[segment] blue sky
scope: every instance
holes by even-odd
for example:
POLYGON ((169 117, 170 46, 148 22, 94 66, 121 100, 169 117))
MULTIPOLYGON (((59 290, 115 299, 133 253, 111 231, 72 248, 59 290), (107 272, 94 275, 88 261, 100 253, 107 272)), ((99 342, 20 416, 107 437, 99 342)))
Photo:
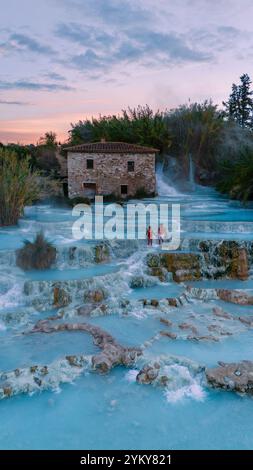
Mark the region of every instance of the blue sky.
POLYGON ((158 109, 171 108, 185 102, 212 98, 219 104, 228 96, 232 82, 238 81, 239 76, 247 71, 251 76, 253 2, 249 0, 151 0, 45 0, 41 2, 29 0, 1 0, 0 37, 0 141, 36 142, 45 131, 51 130, 56 131, 60 140, 65 140, 71 123, 92 115, 118 113, 124 107, 147 103, 158 109))

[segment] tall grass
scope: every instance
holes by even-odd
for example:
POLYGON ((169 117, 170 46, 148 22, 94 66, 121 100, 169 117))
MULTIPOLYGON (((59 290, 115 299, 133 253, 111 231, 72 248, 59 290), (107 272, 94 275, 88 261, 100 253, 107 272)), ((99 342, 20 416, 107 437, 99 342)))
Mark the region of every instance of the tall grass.
POLYGON ((15 225, 23 212, 24 206, 31 203, 37 196, 36 173, 32 173, 30 167, 30 162, 28 156, 21 159, 13 151, 0 148, 0 226, 9 225, 15 225))
POLYGON ((33 242, 28 241, 28 240, 24 242, 24 246, 16 252, 16 263, 21 269, 26 270, 31 270, 33 269, 42 270, 50 268, 55 261, 56 257, 56 248, 48 241, 46 239, 43 232, 39 232, 36 236, 33 242))

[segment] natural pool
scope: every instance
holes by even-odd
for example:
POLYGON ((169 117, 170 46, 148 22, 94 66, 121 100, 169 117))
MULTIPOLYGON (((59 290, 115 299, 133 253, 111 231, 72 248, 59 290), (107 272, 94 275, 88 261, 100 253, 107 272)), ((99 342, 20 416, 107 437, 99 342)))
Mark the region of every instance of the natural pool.
MULTIPOLYGON (((253 284, 251 277, 246 281, 232 280, 207 280, 178 284, 169 279, 164 283, 147 275, 145 285, 131 288, 133 276, 145 275, 145 258, 148 250, 144 242, 133 249, 124 244, 122 248, 112 246, 111 259, 100 264, 94 262, 91 242, 73 241, 71 229, 72 219, 70 208, 41 204, 26 209, 24 217, 16 228, 0 229, 0 369, 2 373, 36 364, 43 366, 60 360, 67 355, 92 355, 98 353, 98 347, 94 345, 91 336, 85 333, 65 331, 49 334, 26 334, 36 322, 60 312, 49 304, 45 310, 36 307, 34 292, 24 296, 24 282, 33 283, 87 281, 99 288, 103 285, 107 292, 108 314, 82 318, 70 309, 81 304, 78 283, 73 289, 72 305, 64 310, 70 323, 86 321, 110 333, 122 346, 142 346, 146 360, 170 356, 179 356, 213 368, 219 360, 228 362, 252 359, 253 330, 237 320, 239 316, 246 317, 253 314, 253 307, 233 304, 217 299, 191 299, 177 308, 164 310, 163 305, 144 307, 142 300, 161 299, 181 296, 188 284, 205 289, 240 289, 251 291, 253 284), (55 243, 60 254, 55 268, 41 273, 24 273, 16 267, 14 250, 21 246, 25 238, 31 239, 40 228, 44 230, 47 237, 55 243), (204 336, 213 322, 213 310, 217 306, 229 313, 230 319, 217 319, 217 325, 228 333, 216 341, 190 341, 187 337, 189 333, 179 327, 182 322, 192 322, 204 336), (173 324, 171 330, 178 338, 174 340, 158 335, 167 328, 159 319, 166 316, 173 324), (73 245, 78 245, 77 256, 71 264, 65 255, 73 245)), ((210 388, 202 374, 194 374, 183 359, 168 366, 171 382, 165 388, 139 384, 135 381, 138 365, 128 368, 120 366, 103 375, 86 370, 49 390, 34 394, 28 393, 0 400, 0 449, 150 449, 248 449, 253 447, 253 398, 210 388)), ((213 190, 197 188, 194 193, 162 195, 156 201, 180 202, 182 211, 183 247, 186 251, 191 239, 229 239, 241 241, 253 240, 253 210, 218 196, 213 190)), ((154 246, 151 251, 158 252, 158 247, 154 246)))

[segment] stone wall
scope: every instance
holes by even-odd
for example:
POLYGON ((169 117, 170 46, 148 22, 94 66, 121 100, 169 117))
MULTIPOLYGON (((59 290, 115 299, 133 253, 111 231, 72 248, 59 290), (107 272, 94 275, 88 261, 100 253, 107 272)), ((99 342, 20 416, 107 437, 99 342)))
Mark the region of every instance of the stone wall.
POLYGON ((68 152, 68 183, 69 197, 86 196, 83 183, 96 183, 96 194, 103 195, 115 194, 117 196, 121 196, 121 185, 128 185, 128 192, 127 196, 133 196, 139 188, 143 188, 147 193, 151 194, 155 192, 156 185, 155 170, 155 154, 88 154, 68 152), (94 169, 87 169, 86 159, 94 159, 94 169), (133 172, 128 172, 128 161, 134 161, 135 168, 133 172))

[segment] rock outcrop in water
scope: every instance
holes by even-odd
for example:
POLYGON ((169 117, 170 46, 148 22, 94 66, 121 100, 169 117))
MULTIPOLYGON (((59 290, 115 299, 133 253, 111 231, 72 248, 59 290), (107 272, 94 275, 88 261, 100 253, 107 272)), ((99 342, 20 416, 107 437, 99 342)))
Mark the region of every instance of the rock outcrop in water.
POLYGON ((110 252, 109 248, 105 243, 101 243, 100 245, 95 246, 94 250, 95 252, 95 262, 97 263, 101 263, 108 262, 110 259, 110 252))
POLYGON ((146 384, 150 384, 154 382, 157 378, 159 374, 159 371, 160 367, 159 363, 156 362, 153 364, 144 365, 136 377, 136 381, 139 383, 146 384))
POLYGON ((29 281, 31 280, 25 281, 23 290, 26 297, 26 304, 31 305, 38 310, 47 310, 61 305, 62 306, 67 305, 70 299, 74 299, 76 304, 81 304, 86 301, 91 292, 100 291, 106 293, 110 292, 112 284, 120 291, 126 291, 128 287, 128 284, 124 277, 119 275, 119 273, 112 273, 92 278, 64 281, 29 281))
POLYGON ((203 263, 206 276, 217 279, 227 277, 227 278, 244 280, 248 279, 249 271, 248 253, 246 247, 241 246, 239 242, 227 240, 222 242, 204 241, 199 242, 199 249, 203 254, 205 263, 203 263))
POLYGON ((83 371, 91 368, 91 357, 80 355, 75 357, 75 361, 70 358, 73 356, 67 356, 63 359, 57 360, 48 365, 34 365, 24 368, 18 368, 13 371, 0 373, 0 399, 8 398, 20 394, 29 394, 46 390, 54 390, 58 388, 61 383, 70 383, 79 376, 83 371))
POLYGON ((87 300, 93 303, 101 303, 103 300, 107 298, 108 294, 108 293, 105 289, 100 289, 89 290, 87 294, 85 294, 85 300, 87 300))
POLYGON ((56 286, 53 291, 53 298, 54 296, 53 304, 55 308, 61 308, 66 306, 70 304, 72 300, 71 295, 62 288, 56 286))
POLYGON ((171 355, 167 356, 162 355, 151 361, 146 362, 144 357, 137 362, 142 366, 136 376, 136 383, 147 385, 152 385, 164 388, 169 395, 168 398, 175 402, 178 398, 191 395, 195 393, 200 399, 203 393, 201 387, 201 382, 205 368, 204 366, 184 357, 171 355))
POLYGON ((147 266, 151 269, 152 275, 158 275, 159 279, 163 268, 165 268, 168 272, 172 273, 172 277, 174 281, 179 282, 195 280, 199 280, 201 277, 201 260, 200 255, 191 253, 187 253, 175 252, 176 253, 151 254, 147 256, 147 266))
POLYGON ((171 273, 174 281, 179 282, 199 280, 203 278, 214 279, 226 278, 244 280, 248 279, 249 273, 249 265, 252 260, 252 247, 243 245, 235 241, 202 241, 191 245, 188 249, 193 249, 196 251, 187 253, 183 252, 166 253, 154 254, 152 253, 147 256, 147 264, 152 275, 158 277, 162 282, 165 278, 164 269, 171 273))
POLYGON ((43 333, 51 333, 65 331, 83 331, 92 335, 93 339, 95 345, 102 349, 101 353, 92 357, 92 363, 93 369, 103 373, 105 373, 117 365, 131 366, 142 353, 141 348, 130 348, 121 346, 110 334, 98 327, 87 323, 63 323, 55 325, 50 324, 47 320, 41 320, 33 327, 32 333, 42 332, 43 333))
POLYGON ((157 284, 156 279, 146 275, 135 275, 131 278, 130 283, 130 287, 132 288, 136 288, 151 287, 157 284))
POLYGON ((167 327, 171 327, 173 325, 172 321, 164 317, 160 317, 159 321, 163 324, 167 326, 167 327))
POLYGON ((171 279, 168 272, 166 268, 161 266, 158 267, 149 267, 148 272, 151 276, 157 277, 161 282, 165 282, 171 279))
POLYGON ((216 388, 220 388, 237 392, 244 393, 253 393, 253 361, 243 361, 236 363, 225 363, 219 362, 219 367, 206 369, 206 377, 208 382, 212 387, 216 388))
POLYGON ((206 335, 202 336, 198 335, 190 335, 186 338, 190 341, 194 341, 199 342, 199 341, 210 342, 219 342, 219 340, 216 336, 210 335, 206 335))
POLYGON ((162 263, 168 271, 172 273, 173 280, 177 282, 182 282, 186 281, 199 280, 201 277, 201 271, 200 256, 196 254, 190 253, 183 253, 177 252, 179 253, 169 253, 162 255, 162 263))
POLYGON ((241 305, 253 305, 253 296, 248 293, 244 291, 239 290, 223 289, 217 289, 217 297, 224 301, 241 305))
POLYGON ((177 334, 171 332, 167 330, 163 330, 159 332, 160 336, 169 338, 169 339, 173 340, 177 339, 177 334))
POLYGON ((184 293, 177 297, 172 297, 161 299, 154 299, 156 298, 150 299, 145 299, 147 298, 141 299, 141 300, 143 307, 158 307, 162 308, 165 307, 170 307, 177 308, 184 305, 187 301, 187 297, 184 293))
POLYGON ((102 373, 108 373, 114 366, 121 365, 128 367, 134 365, 138 357, 142 356, 142 350, 138 348, 123 347, 107 332, 96 326, 85 323, 64 323, 53 325, 49 320, 55 320, 60 317, 56 316, 48 319, 38 321, 30 333, 50 333, 66 331, 82 331, 92 335, 94 344, 101 349, 101 353, 92 356, 78 355, 69 355, 48 365, 33 365, 29 367, 15 370, 11 372, 4 373, 0 373, 0 399, 8 398, 21 393, 31 393, 51 389, 56 389, 62 383, 71 382, 76 378, 85 370, 96 371, 102 373))
POLYGON ((243 323, 245 325, 251 328, 253 327, 253 317, 251 314, 250 316, 244 317, 239 317, 239 321, 243 323))
POLYGON ((230 320, 228 319, 233 319, 232 315, 229 314, 219 307, 214 307, 212 311, 213 311, 214 316, 218 317, 219 318, 226 319, 230 320))
POLYGON ((232 303, 240 305, 253 305, 253 291, 246 291, 235 289, 212 289, 198 288, 187 285, 186 292, 187 297, 192 298, 203 300, 217 300, 219 299, 229 303, 232 303))

